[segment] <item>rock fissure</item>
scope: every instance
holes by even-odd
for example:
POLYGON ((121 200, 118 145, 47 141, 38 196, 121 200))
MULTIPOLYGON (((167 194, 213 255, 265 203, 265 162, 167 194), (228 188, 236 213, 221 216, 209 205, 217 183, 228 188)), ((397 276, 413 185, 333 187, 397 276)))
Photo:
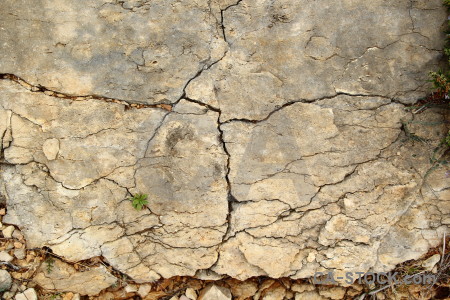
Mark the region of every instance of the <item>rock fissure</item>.
POLYGON ((105 97, 100 96, 96 95, 73 95, 67 94, 60 92, 54 91, 42 86, 38 85, 33 85, 21 78, 16 75, 7 73, 0 73, 0 80, 9 80, 14 82, 18 84, 24 88, 34 93, 43 93, 47 95, 52 97, 77 101, 97 100, 107 102, 121 104, 125 106, 124 110, 125 109, 134 108, 158 108, 166 110, 170 110, 169 105, 164 103, 158 104, 145 104, 137 102, 126 101, 124 100, 105 97))

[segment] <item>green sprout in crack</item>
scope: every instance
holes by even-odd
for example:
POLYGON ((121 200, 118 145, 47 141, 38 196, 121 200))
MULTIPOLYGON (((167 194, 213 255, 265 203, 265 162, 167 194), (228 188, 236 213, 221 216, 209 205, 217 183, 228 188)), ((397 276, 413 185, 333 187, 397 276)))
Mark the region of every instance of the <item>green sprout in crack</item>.
POLYGON ((139 211, 142 210, 143 207, 148 204, 148 199, 147 201, 148 195, 146 194, 136 194, 131 198, 128 199, 131 201, 132 201, 132 205, 135 209, 139 211))
POLYGON ((61 299, 61 294, 59 293, 54 294, 50 295, 49 300, 52 300, 61 299))
POLYGON ((450 146, 450 130, 449 130, 446 137, 445 138, 444 142, 446 143, 449 148, 450 146))
POLYGON ((48 257, 45 261, 46 265, 46 269, 48 274, 49 274, 53 271, 54 263, 55 262, 53 258, 52 257, 48 257))

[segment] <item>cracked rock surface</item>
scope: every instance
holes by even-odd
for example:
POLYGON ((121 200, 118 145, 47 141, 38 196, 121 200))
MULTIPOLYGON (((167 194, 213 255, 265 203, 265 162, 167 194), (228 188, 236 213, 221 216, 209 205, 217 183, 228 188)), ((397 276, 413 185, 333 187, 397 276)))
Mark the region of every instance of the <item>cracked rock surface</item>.
POLYGON ((117 282, 117 278, 113 276, 102 266, 98 267, 82 272, 78 272, 70 265, 59 260, 55 260, 50 273, 48 269, 47 270, 44 263, 39 269, 33 280, 41 287, 47 290, 52 290, 62 292, 75 292, 84 295, 97 295, 102 290, 112 285, 117 282))
POLYGON ((443 167, 432 168, 429 157, 446 131, 445 115, 434 109, 415 116, 405 107, 427 93, 427 71, 438 69, 444 39, 439 29, 447 17, 440 0, 376 1, 347 0, 332 4, 328 1, 118 1, 41 1, 35 2, 6 0, 0 12, 0 79, 1 193, 6 199, 8 211, 2 222, 20 226, 30 247, 50 247, 55 253, 73 262, 102 255, 113 267, 140 283, 178 275, 194 276, 206 273, 244 279, 255 276, 306 278, 323 271, 348 272, 389 271, 398 263, 417 258, 438 244, 450 224, 450 186, 443 167), (134 210, 128 198, 139 193, 148 194, 149 204, 141 211, 134 210), (411 139, 411 132, 428 140, 424 144, 411 139), (138 102, 140 109, 129 108, 138 102))

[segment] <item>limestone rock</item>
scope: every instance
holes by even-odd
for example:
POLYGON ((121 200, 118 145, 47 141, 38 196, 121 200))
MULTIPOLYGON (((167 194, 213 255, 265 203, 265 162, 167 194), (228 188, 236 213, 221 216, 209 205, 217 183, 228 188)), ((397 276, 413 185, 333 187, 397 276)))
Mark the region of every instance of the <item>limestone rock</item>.
POLYGON ((196 300, 197 298, 197 294, 194 289, 190 288, 187 288, 185 292, 185 296, 190 299, 192 300, 196 300))
POLYGON ((32 288, 28 288, 22 293, 20 293, 16 294, 15 299, 16 300, 38 300, 38 297, 36 291, 32 288))
POLYGON ((220 287, 216 285, 213 284, 208 286, 200 292, 200 294, 198 298, 198 300, 231 300, 232 296, 230 290, 224 287, 220 287))
POLYGON ((5 270, 0 270, 0 290, 1 292, 8 291, 11 287, 12 283, 12 279, 10 274, 5 270))
POLYGON ((229 282, 231 289, 232 295, 238 300, 242 300, 246 299, 255 295, 258 289, 258 286, 256 282, 248 281, 240 282, 242 281, 231 281, 233 282, 229 282))
POLYGON ((0 57, 2 73, 13 73, 22 77, 31 84, 44 86, 49 89, 73 95, 99 95, 114 98, 147 103, 175 102, 182 95, 185 84, 200 71, 222 57, 226 48, 219 25, 220 7, 218 3, 204 0, 197 2, 179 2, 175 1, 153 2, 127 1, 123 3, 96 1, 80 1, 70 4, 63 0, 53 1, 42 0, 35 2, 33 10, 24 2, 8 1, 3 7, 0 17, 0 27, 5 28, 0 34, 0 40, 4 41, 4 48, 0 57), (34 38, 30 39, 28 30, 17 30, 35 27, 34 38))
POLYGON ((284 0, 276 3, 266 0, 256 3, 243 1, 224 12, 225 35, 230 47, 224 58, 193 80, 187 87, 187 97, 207 103, 222 110, 221 120, 240 119, 261 120, 279 107, 300 99, 311 101, 343 93, 348 94, 378 95, 410 102, 427 92, 423 84, 427 79, 427 74, 421 70, 437 69, 438 52, 432 49, 442 49, 443 33, 432 29, 440 27, 446 16, 439 0, 419 1, 412 4, 407 0, 392 2, 354 0, 331 4, 327 0, 313 1, 304 0, 300 1, 284 0), (413 72, 404 74, 403 70, 413 68, 413 72), (427 8, 422 7, 421 3, 427 3, 427 8))
POLYGON ((148 295, 151 290, 151 285, 147 284, 142 284, 144 285, 140 285, 138 291, 139 296, 141 296, 142 298, 146 298, 144 297, 148 295))
POLYGON ((280 286, 275 288, 270 288, 269 290, 265 291, 264 295, 259 299, 263 300, 281 300, 285 299, 286 291, 286 290, 284 287, 280 286))
POLYGON ((295 296, 295 300, 326 300, 327 298, 322 297, 318 292, 314 291, 308 291, 310 292, 296 293, 295 296))
POLYGON ((294 283, 291 288, 291 290, 298 293, 302 293, 306 291, 313 291, 315 290, 315 286, 310 284, 302 283, 294 283))
POLYGON ((9 253, 5 251, 1 251, 0 254, 0 261, 6 262, 10 262, 14 259, 13 258, 9 253))
POLYGON ((153 281, 161 276, 194 275, 198 269, 207 269, 217 258, 216 248, 221 242, 226 229, 226 218, 228 213, 226 171, 227 157, 220 141, 217 126, 218 113, 211 111, 202 114, 190 113, 202 106, 183 103, 178 104, 179 112, 169 115, 162 109, 123 110, 122 105, 98 101, 92 102, 73 102, 29 92, 13 84, 1 81, 4 92, 2 103, 10 110, 15 112, 11 125, 16 139, 4 154, 8 161, 25 163, 13 168, 5 167, 3 174, 10 203, 16 203, 15 208, 9 209, 5 219, 24 228, 23 232, 31 247, 48 245, 58 254, 75 261, 103 255, 117 267, 136 280, 142 282, 153 281), (149 209, 137 212, 128 200, 127 189, 134 193, 149 193, 149 209), (59 138, 59 152, 55 160, 49 160, 43 152, 41 142, 59 138), (120 257, 117 247, 111 248, 107 243, 129 241, 131 252, 120 257), (31 100, 48 108, 28 110, 23 109, 31 100), (142 265, 136 264, 137 255, 147 256, 142 265), (83 115, 83 125, 76 123, 79 114, 83 115), (29 132, 35 132, 33 141, 26 137, 29 132), (59 208, 48 217, 44 216, 53 210, 53 204, 59 208), (24 195, 15 195, 13 191, 20 188, 24 195), (13 96, 17 98, 15 102, 6 101, 13 96), (119 227, 116 222, 129 225, 119 227), (131 180, 127 179, 125 174, 131 174, 131 180))
POLYGON ((344 297, 346 293, 346 289, 341 287, 332 287, 324 286, 323 288, 319 288, 319 294, 324 297, 327 298, 331 299, 336 300, 344 299, 344 297))
POLYGON ((28 300, 38 300, 38 296, 34 288, 30 288, 26 289, 23 293, 23 295, 25 295, 27 299, 28 300))
MULTIPOLYGON (((430 165, 430 155, 448 131, 446 115, 434 108, 415 115, 405 106, 428 93, 427 70, 438 70, 446 35, 439 29, 448 16, 440 0, 347 0, 334 3, 325 0, 197 1, 90 1, 38 0, 34 2, 5 0, 0 11, 0 41, 0 201, 8 206, 2 222, 20 227, 29 248, 45 246, 69 260, 76 261, 102 256, 115 268, 140 284, 174 276, 231 277, 242 280, 255 276, 307 278, 318 272, 387 272, 406 260, 418 258, 440 243, 450 224, 449 185, 445 167, 430 165), (133 208, 128 198, 137 193, 148 194, 148 206, 139 212, 133 208), (428 139, 426 143, 417 143, 417 136, 428 139)), ((78 277, 71 270, 58 281, 63 288, 71 288, 67 278, 78 277)), ((11 226, 2 229, 4 237, 21 239, 11 226)), ((304 289, 296 297, 323 297, 314 290, 304 289)), ((101 276, 107 284, 112 278, 101 276)), ((20 250, 24 242, 14 244, 20 250)))
POLYGON ((23 241, 24 236, 22 234, 19 230, 14 230, 12 234, 12 238, 19 240, 19 241, 23 241))
POLYGON ((14 226, 8 226, 2 230, 2 233, 5 238, 12 238, 12 235, 15 229, 14 226))
POLYGON ((70 265, 59 260, 55 259, 52 270, 49 273, 44 262, 36 275, 33 279, 35 283, 47 290, 52 290, 62 292, 70 292, 77 293, 81 295, 96 295, 104 289, 114 284, 118 279, 109 273, 104 266, 97 267, 93 267, 88 270, 81 272, 77 271, 70 265))
POLYGON ((207 270, 200 270, 195 274, 195 278, 197 278, 201 280, 219 280, 223 278, 224 276, 217 273, 209 269, 207 270))
POLYGON ((26 252, 24 248, 20 248, 22 249, 18 249, 14 250, 14 256, 18 259, 20 260, 25 258, 26 256, 26 252))
POLYGON ((435 254, 424 261, 422 263, 422 267, 427 271, 431 271, 435 266, 441 259, 441 257, 439 254, 435 254))
POLYGON ((71 292, 69 292, 65 294, 64 295, 62 300, 72 300, 74 296, 75 295, 71 292))
POLYGON ((128 284, 127 284, 124 289, 125 292, 128 293, 134 293, 138 291, 138 287, 136 285, 128 284))

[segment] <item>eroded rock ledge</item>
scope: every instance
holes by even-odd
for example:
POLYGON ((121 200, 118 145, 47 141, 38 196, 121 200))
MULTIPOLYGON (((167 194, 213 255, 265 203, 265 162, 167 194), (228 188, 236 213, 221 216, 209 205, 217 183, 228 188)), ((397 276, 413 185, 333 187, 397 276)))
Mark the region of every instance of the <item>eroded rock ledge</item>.
POLYGON ((256 4, 245 0, 235 3, 159 1, 42 1, 32 7, 25 1, 6 1, 0 13, 0 38, 3 49, 0 53, 0 74, 15 74, 0 80, 0 135, 2 139, 2 192, 9 208, 3 222, 20 226, 30 247, 46 246, 72 262, 102 255, 113 267, 140 283, 180 275, 218 274, 244 279, 254 276, 309 278, 319 271, 386 272, 405 260, 417 258, 439 243, 450 222, 449 184, 442 169, 430 173, 429 155, 446 131, 445 116, 434 110, 416 116, 404 108, 427 92, 426 71, 438 68, 443 39, 439 29, 447 16, 439 1, 342 1, 331 5, 326 1, 267 1, 256 4), (127 198, 136 192, 149 194, 149 206, 142 211, 135 211, 127 198), (410 131, 427 138, 427 144, 408 140, 410 131), (141 109, 128 109, 130 103, 142 103, 141 109), (418 126, 429 122, 435 127, 418 126))

